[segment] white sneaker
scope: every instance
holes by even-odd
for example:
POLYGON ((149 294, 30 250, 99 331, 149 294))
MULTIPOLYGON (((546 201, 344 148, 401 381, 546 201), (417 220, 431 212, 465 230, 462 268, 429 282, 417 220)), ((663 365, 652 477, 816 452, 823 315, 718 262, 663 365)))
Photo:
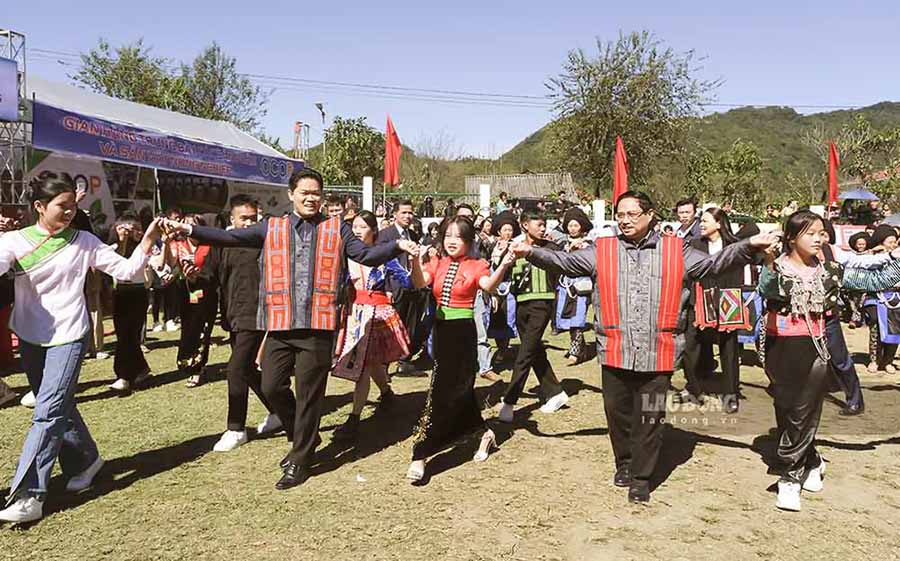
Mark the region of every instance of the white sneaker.
POLYGON ((26 495, 20 495, 13 504, 0 512, 0 521, 15 523, 24 523, 36 521, 42 518, 42 512, 43 502, 34 496, 26 495))
POLYGON ((510 404, 503 402, 497 418, 500 422, 509 423, 513 422, 514 414, 514 406, 510 404))
POLYGON ((825 464, 823 460, 818 467, 808 471, 806 478, 802 485, 802 490, 815 493, 822 491, 824 487, 823 480, 825 473, 825 464))
POLYGON ((172 332, 176 331, 180 328, 174 320, 170 320, 166 322, 165 326, 165 330, 168 332, 172 332))
POLYGON ((545 404, 540 407, 540 412, 545 413, 554 413, 564 406, 569 401, 569 396, 563 391, 549 399, 545 404))
POLYGON ((779 481, 777 485, 778 489, 778 494, 776 503, 776 507, 783 510, 798 512, 801 510, 800 500, 801 484, 792 482, 779 481))
POLYGON ((100 351, 96 353, 95 358, 98 360, 105 360, 109 358, 110 358, 110 354, 102 351, 100 351))
POLYGON ((66 485, 66 490, 69 491, 76 492, 84 490, 90 487, 96 475, 106 462, 98 455, 97 459, 83 472, 71 478, 66 485))
POLYGON ((233 431, 229 430, 224 432, 218 442, 214 446, 213 451, 218 452, 228 452, 233 450, 246 443, 247 441, 247 435, 246 431, 233 431))
POLYGON ((36 403, 35 395, 33 391, 29 391, 28 393, 24 395, 20 401, 20 405, 21 405, 27 408, 34 408, 36 403))
POLYGON ((127 392, 131 390, 131 383, 124 379, 117 379, 112 383, 108 385, 109 389, 116 391, 123 392, 127 392))
POLYGON ((152 331, 152 332, 157 333, 161 332, 165 329, 163 324, 157 324, 153 326, 152 331))
POLYGON ((257 434, 264 434, 274 432, 281 429, 283 426, 282 422, 276 414, 268 414, 257 427, 257 434))

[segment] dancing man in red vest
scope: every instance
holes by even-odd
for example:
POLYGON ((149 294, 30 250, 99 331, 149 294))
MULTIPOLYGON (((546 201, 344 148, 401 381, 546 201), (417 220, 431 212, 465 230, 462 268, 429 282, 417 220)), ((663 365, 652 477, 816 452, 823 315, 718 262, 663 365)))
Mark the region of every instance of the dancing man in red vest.
POLYGON ((732 244, 713 257, 683 244, 680 238, 663 236, 654 231, 655 211, 650 198, 642 192, 628 191, 618 197, 614 210, 619 232, 617 237, 597 238, 595 246, 569 253, 553 251, 516 242, 511 250, 539 267, 554 270, 571 277, 589 276, 594 279, 593 299, 598 358, 601 365, 604 406, 616 464, 615 485, 629 488, 629 502, 642 503, 650 500, 650 481, 660 453, 665 420, 666 396, 672 373, 682 354, 685 315, 683 291, 688 290, 691 281, 751 262, 755 250, 773 248, 778 239, 771 235, 758 235, 744 242, 732 244))
POLYGON ((282 217, 271 218, 252 227, 227 231, 166 221, 163 227, 169 231, 182 232, 202 242, 217 246, 250 247, 262 248, 257 328, 268 332, 263 354, 262 392, 283 423, 289 439, 293 440, 292 449, 282 461, 283 476, 276 484, 276 489, 283 490, 302 484, 310 475, 309 469, 319 440, 318 432, 328 373, 332 365, 333 337, 339 325, 338 293, 345 278, 344 272, 347 257, 366 266, 378 266, 406 251, 414 253, 418 246, 409 240, 398 240, 393 243, 368 246, 353 235, 351 226, 339 216, 328 218, 320 212, 323 195, 323 179, 319 173, 309 168, 294 172, 289 181, 288 195, 293 205, 293 213, 282 217), (296 400, 286 383, 293 373, 296 377, 296 400))

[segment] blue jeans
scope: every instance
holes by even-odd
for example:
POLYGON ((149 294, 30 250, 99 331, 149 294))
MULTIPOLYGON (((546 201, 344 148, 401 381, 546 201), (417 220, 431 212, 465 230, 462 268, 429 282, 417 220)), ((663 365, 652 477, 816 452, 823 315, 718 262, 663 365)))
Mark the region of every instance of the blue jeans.
POLYGON ((88 336, 79 341, 51 347, 41 347, 21 340, 20 346, 23 365, 30 385, 36 399, 31 426, 27 434, 10 491, 10 501, 21 491, 40 497, 46 496, 54 464, 58 455, 64 476, 73 476, 87 469, 99 456, 96 445, 75 405, 75 395, 79 373, 88 340, 88 336))
POLYGON ((476 295, 474 309, 474 316, 477 335, 477 353, 479 368, 479 373, 483 373, 492 369, 491 360, 492 355, 487 333, 487 327, 484 320, 485 308, 486 306, 482 291, 478 291, 476 295))

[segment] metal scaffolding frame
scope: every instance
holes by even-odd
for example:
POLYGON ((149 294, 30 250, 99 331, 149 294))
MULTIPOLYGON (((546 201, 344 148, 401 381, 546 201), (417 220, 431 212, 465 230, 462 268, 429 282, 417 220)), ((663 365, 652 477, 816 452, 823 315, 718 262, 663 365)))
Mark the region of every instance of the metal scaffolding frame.
POLYGON ((14 61, 18 68, 19 119, 11 122, 0 121, 0 205, 16 205, 25 204, 24 196, 32 146, 32 125, 27 116, 26 83, 27 72, 26 55, 26 35, 7 29, 0 29, 0 57, 14 61))

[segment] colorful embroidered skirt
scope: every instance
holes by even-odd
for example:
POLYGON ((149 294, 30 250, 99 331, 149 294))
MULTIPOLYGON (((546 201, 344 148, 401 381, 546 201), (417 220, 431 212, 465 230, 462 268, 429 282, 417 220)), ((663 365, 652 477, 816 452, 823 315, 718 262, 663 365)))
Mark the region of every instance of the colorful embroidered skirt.
POLYGON ((337 357, 333 372, 335 376, 354 381, 358 380, 364 369, 370 365, 389 364, 410 355, 410 341, 406 330, 396 310, 391 305, 374 305, 354 304, 346 320, 346 324, 339 334, 335 355, 337 357))

